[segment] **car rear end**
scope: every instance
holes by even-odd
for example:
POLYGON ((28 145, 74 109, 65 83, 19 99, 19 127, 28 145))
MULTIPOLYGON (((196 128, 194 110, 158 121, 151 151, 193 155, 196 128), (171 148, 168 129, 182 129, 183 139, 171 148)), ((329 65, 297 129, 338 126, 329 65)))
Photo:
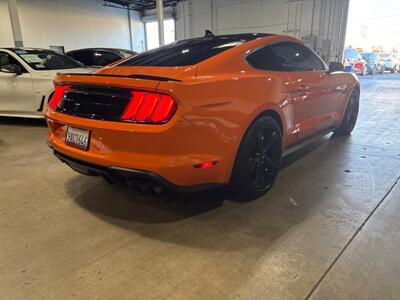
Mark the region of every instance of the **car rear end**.
MULTIPOLYGON (((223 181, 215 171, 211 174, 202 168, 211 167, 218 158, 209 154, 196 154, 195 143, 191 143, 189 129, 191 125, 188 121, 181 117, 182 103, 176 96, 157 89, 161 80, 171 80, 171 82, 179 82, 178 80, 157 78, 144 79, 89 75, 59 75, 56 80, 56 91, 46 111, 46 117, 49 130, 49 143, 57 157, 77 171, 87 175, 100 175, 110 180, 127 183, 139 180, 149 180, 156 184, 173 189, 189 186, 194 190, 198 184, 219 183, 223 181), (194 153, 192 157, 187 153, 194 153), (191 177, 187 176, 190 171, 191 177)), ((199 132, 197 138, 207 138, 199 132)), ((187 72, 193 74, 194 70, 187 72)))
MULTIPOLYGON (((100 175, 110 180, 126 183, 147 180, 167 188, 180 191, 192 191, 215 187, 229 182, 230 175, 238 142, 236 135, 239 127, 231 125, 224 117, 223 113, 232 102, 227 101, 227 97, 241 97, 240 93, 228 89, 224 91, 224 85, 210 77, 197 78, 197 63, 233 47, 238 43, 242 43, 241 39, 218 40, 210 37, 210 45, 202 43, 201 39, 190 40, 177 49, 173 46, 166 46, 161 56, 150 51, 113 66, 106 67, 93 74, 68 74, 60 75, 55 79, 56 91, 46 110, 46 118, 49 129, 49 144, 57 157, 77 171, 87 175, 100 175)), ((237 81, 231 76, 227 76, 229 84, 237 86, 237 81)), ((250 36, 254 40, 258 36, 250 36)))
POLYGON ((344 65, 347 66, 351 66, 351 70, 356 74, 361 75, 365 72, 366 62, 357 50, 350 48, 346 49, 345 48, 344 57, 344 65))

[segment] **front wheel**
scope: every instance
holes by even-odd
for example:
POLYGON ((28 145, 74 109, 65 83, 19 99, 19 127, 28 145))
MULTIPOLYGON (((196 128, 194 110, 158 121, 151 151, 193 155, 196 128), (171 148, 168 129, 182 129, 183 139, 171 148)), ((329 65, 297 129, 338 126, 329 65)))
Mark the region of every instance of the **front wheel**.
POLYGON ((231 187, 237 195, 250 199, 260 197, 270 190, 274 183, 278 173, 281 159, 282 143, 282 133, 279 125, 275 119, 269 116, 263 116, 255 120, 246 133, 239 148, 231 178, 231 187))
POLYGON ((359 107, 359 101, 360 93, 358 89, 355 89, 352 93, 348 101, 344 115, 341 123, 339 127, 335 130, 335 134, 340 135, 349 135, 353 130, 355 126, 358 117, 359 107))

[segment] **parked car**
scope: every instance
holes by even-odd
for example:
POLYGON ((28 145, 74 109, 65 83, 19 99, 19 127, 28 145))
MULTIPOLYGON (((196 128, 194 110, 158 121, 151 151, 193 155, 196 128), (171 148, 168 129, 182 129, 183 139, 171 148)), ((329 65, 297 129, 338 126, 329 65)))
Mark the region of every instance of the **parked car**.
POLYGON ((377 53, 375 52, 363 52, 361 54, 363 58, 367 63, 367 68, 368 74, 373 75, 377 74, 375 73, 380 73, 382 74, 385 70, 385 68, 384 64, 382 64, 377 53))
POLYGON ((382 64, 384 65, 385 69, 393 73, 400 71, 400 64, 399 57, 397 53, 380 53, 379 56, 379 58, 382 64))
POLYGON ((97 68, 113 63, 119 60, 124 59, 137 54, 136 52, 130 50, 107 48, 86 48, 88 49, 83 49, 70 51, 65 54, 79 61, 85 65, 90 67, 97 68))
POLYGON ((344 65, 350 65, 353 73, 364 76, 368 73, 367 64, 367 62, 357 50, 352 48, 346 48, 344 52, 344 65))
POLYGON ((290 36, 265 34, 235 34, 237 35, 213 36, 179 41, 138 55, 109 67, 103 68, 91 74, 59 74, 56 79, 56 91, 46 110, 46 117, 49 128, 49 144, 58 158, 79 172, 89 175, 100 175, 112 181, 118 181, 130 184, 147 182, 181 192, 201 190, 230 184, 241 196, 251 198, 261 196, 271 188, 278 174, 282 154, 287 154, 317 135, 333 131, 339 134, 350 134, 356 123, 359 104, 359 84, 355 74, 342 72, 344 67, 341 62, 331 63, 329 69, 320 57, 302 42, 290 36))
POLYGON ((0 116, 26 117, 37 118, 44 118, 43 110, 54 90, 53 80, 57 73, 72 72, 86 73, 92 70, 80 63, 65 55, 59 54, 50 50, 26 48, 0 48, 0 116))

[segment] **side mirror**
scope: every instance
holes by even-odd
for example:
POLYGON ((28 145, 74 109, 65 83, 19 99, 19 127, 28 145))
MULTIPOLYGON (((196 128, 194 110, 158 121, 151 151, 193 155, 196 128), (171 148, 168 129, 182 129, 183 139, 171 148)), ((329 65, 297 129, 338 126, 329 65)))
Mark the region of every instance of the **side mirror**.
POLYGON ((343 63, 339 62, 331 62, 329 65, 329 69, 328 73, 332 73, 335 72, 344 71, 345 67, 344 67, 343 63))
POLYGON ((6 64, 8 65, 3 65, 0 69, 1 72, 12 74, 21 75, 23 73, 21 69, 18 65, 14 64, 6 64))

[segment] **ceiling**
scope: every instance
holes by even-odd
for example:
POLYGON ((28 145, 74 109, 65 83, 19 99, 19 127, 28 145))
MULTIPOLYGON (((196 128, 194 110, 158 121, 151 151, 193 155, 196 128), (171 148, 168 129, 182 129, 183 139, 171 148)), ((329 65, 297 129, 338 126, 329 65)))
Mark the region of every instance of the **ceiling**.
MULTIPOLYGON (((156 7, 156 0, 104 0, 104 5, 107 6, 112 6, 116 5, 118 6, 127 8, 128 7, 132 9, 138 10, 142 10, 153 9, 156 7)), ((183 0, 163 0, 164 5, 165 7, 170 6, 176 6, 177 2, 185 1, 183 0)))

